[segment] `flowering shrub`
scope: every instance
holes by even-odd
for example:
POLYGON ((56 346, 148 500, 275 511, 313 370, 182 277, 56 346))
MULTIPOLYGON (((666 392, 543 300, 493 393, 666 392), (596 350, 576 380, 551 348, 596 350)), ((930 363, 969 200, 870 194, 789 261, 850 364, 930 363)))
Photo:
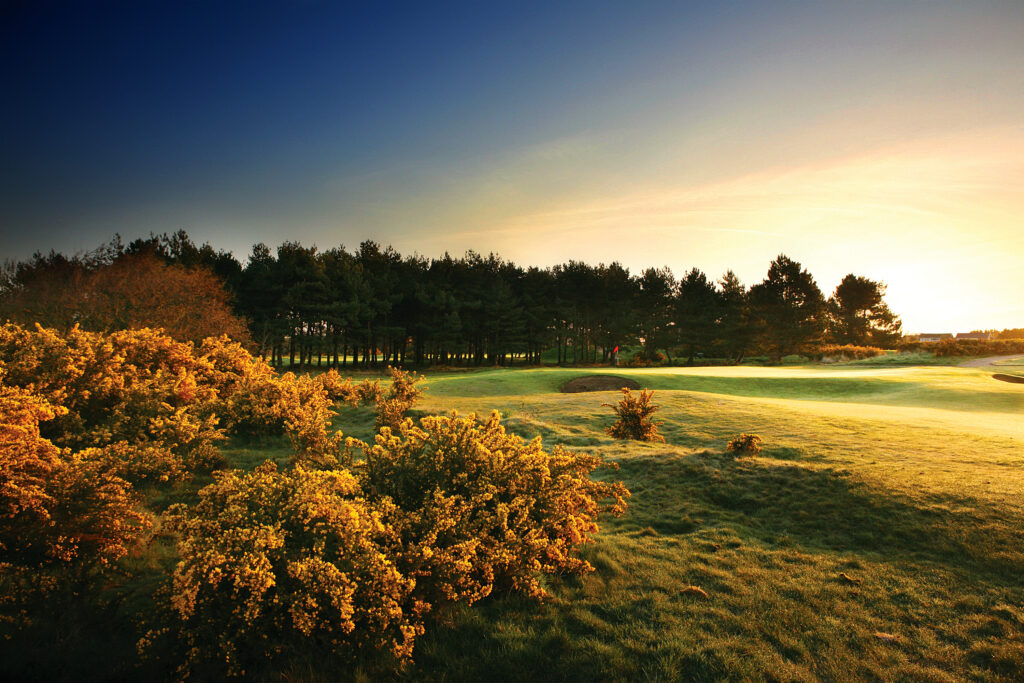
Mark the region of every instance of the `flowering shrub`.
POLYGON ((179 630, 186 649, 181 676, 220 661, 228 674, 314 652, 363 659, 369 652, 399 661, 409 658, 427 617, 456 602, 472 603, 496 590, 518 591, 540 599, 542 575, 594 570, 573 552, 594 535, 601 512, 622 513, 629 493, 622 484, 591 480, 600 458, 557 448, 545 453, 539 439, 528 442, 505 432, 496 413, 484 421, 455 415, 424 418, 416 425, 404 415, 422 394, 422 377, 394 369, 386 391, 377 381, 356 383, 329 372, 317 377, 281 374, 226 337, 206 339, 198 348, 147 329, 101 334, 74 329, 62 337, 50 330, 0 326, 0 622, 14 622, 29 612, 14 604, 27 587, 64 576, 53 568, 91 569, 125 556, 148 526, 128 481, 173 481, 222 464, 215 442, 227 433, 286 433, 296 449, 292 468, 282 471, 268 463, 250 473, 218 472, 193 506, 174 505, 167 515, 167 530, 178 535, 179 560, 171 579, 169 604, 181 628, 156 628, 140 644, 179 630), (337 400, 376 406, 379 431, 373 446, 344 437, 331 426, 337 400), (353 448, 361 447, 364 460, 354 463, 353 448))
POLYGON ((215 410, 224 428, 230 432, 247 434, 270 431, 282 431, 283 423, 275 407, 279 398, 276 372, 261 358, 255 357, 240 344, 224 336, 204 339, 195 354, 206 362, 202 382, 213 390, 216 396, 215 410))
POLYGON ((727 445, 727 451, 750 455, 756 455, 761 452, 763 441, 759 435, 743 433, 732 438, 727 445))
POLYGON ((545 593, 538 580, 541 573, 581 573, 594 570, 588 563, 572 556, 573 551, 596 531, 599 512, 623 513, 628 492, 622 484, 593 481, 589 475, 604 463, 598 457, 557 448, 546 454, 539 438, 528 442, 506 432, 496 411, 484 422, 454 414, 422 418, 417 426, 405 419, 396 430, 384 427, 367 453, 362 475, 367 496, 393 501, 405 514, 395 523, 406 544, 406 573, 416 578, 418 597, 434 606, 457 600, 475 601, 497 587, 543 597, 545 593))
POLYGON ((425 378, 413 372, 409 372, 388 366, 392 381, 386 392, 375 397, 376 416, 375 426, 378 430, 385 426, 397 429, 408 411, 420 399, 424 388, 415 386, 425 378))
POLYGON ((40 435, 39 423, 57 417, 63 411, 28 391, 0 384, 0 552, 0 573, 20 567, 62 566, 105 564, 124 555, 148 524, 148 519, 136 511, 130 485, 100 465, 88 450, 76 455, 60 449, 40 435))
POLYGON ((121 331, 106 335, 74 329, 62 336, 40 326, 31 331, 8 323, 0 328, 0 367, 8 384, 33 390, 54 406, 61 406, 61 413, 44 425, 41 433, 59 447, 104 449, 115 443, 134 444, 142 449, 108 450, 103 460, 110 463, 112 455, 144 453, 149 464, 136 466, 128 463, 114 471, 126 476, 165 480, 181 476, 194 467, 214 465, 220 460, 213 442, 223 438, 215 413, 217 392, 206 380, 212 369, 206 360, 193 354, 192 344, 178 342, 150 329, 121 331))
POLYGON ((618 439, 628 439, 644 441, 664 442, 664 437, 658 433, 658 423, 654 422, 651 417, 660 407, 651 403, 653 391, 643 390, 637 395, 633 395, 629 388, 621 388, 623 396, 618 404, 602 404, 612 408, 618 419, 606 430, 609 435, 618 439))
POLYGON ((383 390, 377 380, 372 381, 368 380, 358 383, 354 383, 350 379, 341 377, 335 369, 330 370, 317 376, 316 379, 327 393, 328 397, 333 401, 342 401, 353 406, 375 403, 383 394, 383 390))
POLYGON ((411 598, 415 582, 400 572, 389 555, 398 542, 395 532, 382 521, 390 506, 386 503, 374 504, 359 497, 359 485, 347 470, 313 471, 297 468, 280 472, 270 462, 249 473, 217 472, 215 483, 201 490, 199 504, 172 508, 171 525, 181 535, 178 547, 181 558, 173 574, 173 606, 181 620, 191 663, 213 658, 227 663, 229 674, 245 674, 245 668, 268 658, 288 657, 298 648, 317 645, 350 657, 364 650, 382 650, 398 658, 409 657, 416 636, 422 633, 422 617, 427 608, 411 598))

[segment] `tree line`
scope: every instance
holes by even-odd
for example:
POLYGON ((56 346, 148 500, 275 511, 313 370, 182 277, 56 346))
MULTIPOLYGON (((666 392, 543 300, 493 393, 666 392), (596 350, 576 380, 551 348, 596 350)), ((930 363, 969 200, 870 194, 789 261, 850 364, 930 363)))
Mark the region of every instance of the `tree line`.
MULTIPOLYGON (((468 252, 463 257, 402 255, 391 247, 365 240, 353 252, 342 247, 323 250, 288 240, 274 250, 262 243, 254 246, 244 265, 229 252, 195 244, 184 231, 122 243, 120 237, 85 255, 37 254, 27 261, 5 264, 0 281, 0 309, 9 320, 102 330, 143 325, 154 300, 184 308, 171 316, 168 305, 157 306, 163 318, 211 320, 223 328, 230 327, 219 310, 228 304, 245 323, 251 345, 276 365, 479 365, 540 364, 542 358, 564 364, 607 362, 616 346, 638 346, 641 359, 692 362, 703 356, 738 362, 753 352, 778 357, 821 343, 889 347, 901 338, 901 322, 884 302, 885 284, 849 273, 827 299, 803 265, 781 254, 772 262, 763 281, 747 288, 731 270, 715 280, 694 267, 677 278, 669 268, 648 268, 635 275, 619 263, 592 265, 575 260, 549 268, 523 267, 497 256, 468 252), (190 287, 184 274, 201 278, 213 274, 227 293, 223 300, 210 294, 208 281, 190 287), (191 296, 151 285, 176 278, 191 296), (125 281, 150 283, 143 298, 137 295, 138 286, 117 288, 125 281), (129 275, 146 268, 145 278, 129 275), (109 304, 94 311, 100 298, 109 304), (204 308, 209 299, 219 306, 204 308)), ((178 338, 201 337, 183 329, 178 338)))

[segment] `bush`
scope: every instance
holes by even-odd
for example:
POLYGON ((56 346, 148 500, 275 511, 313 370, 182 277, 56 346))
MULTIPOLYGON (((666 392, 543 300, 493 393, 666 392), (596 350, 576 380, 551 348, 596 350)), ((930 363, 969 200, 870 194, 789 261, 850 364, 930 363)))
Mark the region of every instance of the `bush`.
POLYGON ((180 534, 178 549, 181 558, 174 571, 172 605, 181 620, 181 631, 189 651, 187 666, 210 660, 227 663, 227 674, 243 675, 247 668, 295 656, 304 650, 328 652, 350 659, 363 652, 383 652, 402 660, 410 655, 426 609, 411 598, 416 581, 400 573, 393 560, 399 539, 384 518, 391 506, 384 502, 375 505, 360 497, 357 481, 346 470, 312 471, 299 468, 281 472, 270 462, 249 473, 217 472, 215 483, 201 490, 199 503, 192 507, 177 506, 171 510, 170 526, 180 534))
POLYGON ((727 445, 727 451, 734 452, 746 455, 757 455, 761 452, 763 442, 760 435, 743 433, 732 438, 727 445))
POLYGON ((868 346, 823 344, 804 351, 804 354, 814 360, 820 361, 826 359, 838 360, 842 361, 859 360, 885 355, 886 351, 880 348, 868 346))
POLYGON ((656 366, 664 364, 667 358, 663 352, 655 351, 648 355, 641 352, 636 354, 625 364, 629 367, 647 367, 656 366))
POLYGON ((1024 340, 963 340, 950 339, 930 344, 924 344, 925 348, 931 348, 937 357, 974 356, 1005 355, 1024 353, 1024 340))
POLYGON ((50 404, 41 397, 25 390, 0 384, 0 572, 7 574, 20 568, 86 568, 106 564, 123 556, 148 526, 148 518, 135 510, 136 503, 129 484, 103 467, 88 449, 78 455, 58 448, 49 440, 41 437, 39 425, 60 415, 63 410, 50 404))
POLYGON ((396 430, 407 414, 419 399, 426 387, 420 388, 415 385, 424 380, 423 376, 388 366, 392 381, 387 390, 382 394, 378 393, 375 398, 376 418, 374 427, 378 430, 386 426, 396 430))
POLYGON ((320 374, 316 378, 332 401, 342 401, 353 406, 376 403, 383 394, 383 390, 377 380, 372 381, 366 380, 357 384, 346 378, 342 378, 336 370, 332 369, 324 373, 320 374))
POLYGON ((405 541, 405 573, 416 578, 416 597, 436 608, 457 600, 472 602, 496 589, 519 591, 538 598, 546 595, 539 581, 541 574, 593 572, 590 564, 571 555, 596 532, 599 512, 623 513, 628 492, 621 483, 594 482, 589 475, 604 464, 598 457, 557 448, 546 454, 539 438, 528 442, 506 432, 496 411, 484 422, 454 414, 422 418, 417 427, 408 419, 395 431, 384 427, 367 453, 363 477, 367 496, 393 501, 405 514, 395 522, 405 541))
POLYGON ((195 356, 191 344, 177 342, 155 330, 127 330, 104 335, 74 328, 64 336, 38 326, 33 331, 9 324, 0 327, 0 367, 8 384, 34 391, 52 405, 61 407, 61 413, 42 426, 42 436, 51 439, 57 447, 104 449, 118 442, 139 446, 142 450, 122 449, 121 454, 144 453, 149 465, 116 467, 114 472, 126 476, 166 480, 179 477, 196 465, 220 461, 214 443, 224 437, 216 423, 217 390, 207 380, 213 368, 206 359, 195 356), (152 467, 160 462, 167 467, 152 467))
POLYGON ((617 405, 602 404, 612 408, 618 419, 614 424, 607 428, 607 433, 616 439, 628 439, 655 442, 664 442, 664 437, 658 433, 658 424, 653 421, 651 417, 660 407, 651 403, 653 391, 643 390, 637 395, 633 395, 629 388, 622 388, 623 396, 617 405))

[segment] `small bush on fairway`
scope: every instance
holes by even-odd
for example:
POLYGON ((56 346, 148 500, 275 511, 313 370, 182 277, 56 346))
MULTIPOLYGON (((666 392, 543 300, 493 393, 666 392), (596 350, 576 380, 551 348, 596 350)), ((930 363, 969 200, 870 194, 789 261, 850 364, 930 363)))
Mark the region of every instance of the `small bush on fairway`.
POLYGON ((743 433, 732 438, 727 445, 727 451, 748 455, 756 455, 761 452, 763 441, 759 435, 743 433))
POLYGON ((653 391, 643 390, 637 395, 632 394, 629 388, 622 388, 623 396, 617 405, 608 404, 604 405, 612 408, 618 418, 616 422, 607 429, 607 433, 616 439, 627 439, 656 442, 664 442, 664 437, 658 433, 658 424, 653 421, 651 417, 660 407, 651 402, 653 395, 653 391))

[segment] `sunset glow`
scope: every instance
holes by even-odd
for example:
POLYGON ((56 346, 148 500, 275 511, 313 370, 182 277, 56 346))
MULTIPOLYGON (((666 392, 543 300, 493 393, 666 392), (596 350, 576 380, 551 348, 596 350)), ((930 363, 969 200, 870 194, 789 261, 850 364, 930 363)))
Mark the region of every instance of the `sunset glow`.
POLYGON ((127 238, 180 229, 244 258, 254 243, 293 240, 326 247, 372 239, 427 256, 494 251, 523 265, 620 261, 633 271, 666 264, 678 274, 696 266, 715 278, 732 268, 748 286, 761 280, 771 259, 782 252, 806 265, 827 294, 850 271, 888 283, 888 300, 909 332, 953 332, 1024 325, 1024 40, 1024 8, 1019 4, 926 3, 709 7, 657 2, 632 11, 583 4, 552 9, 466 5, 388 14, 310 2, 254 11, 238 26, 232 11, 194 7, 186 18, 161 5, 89 13, 28 8, 12 12, 3 27, 4 87, 12 103, 0 115, 5 137, 0 186, 0 250, 6 258, 23 258, 35 250, 88 250, 119 232, 127 238))

